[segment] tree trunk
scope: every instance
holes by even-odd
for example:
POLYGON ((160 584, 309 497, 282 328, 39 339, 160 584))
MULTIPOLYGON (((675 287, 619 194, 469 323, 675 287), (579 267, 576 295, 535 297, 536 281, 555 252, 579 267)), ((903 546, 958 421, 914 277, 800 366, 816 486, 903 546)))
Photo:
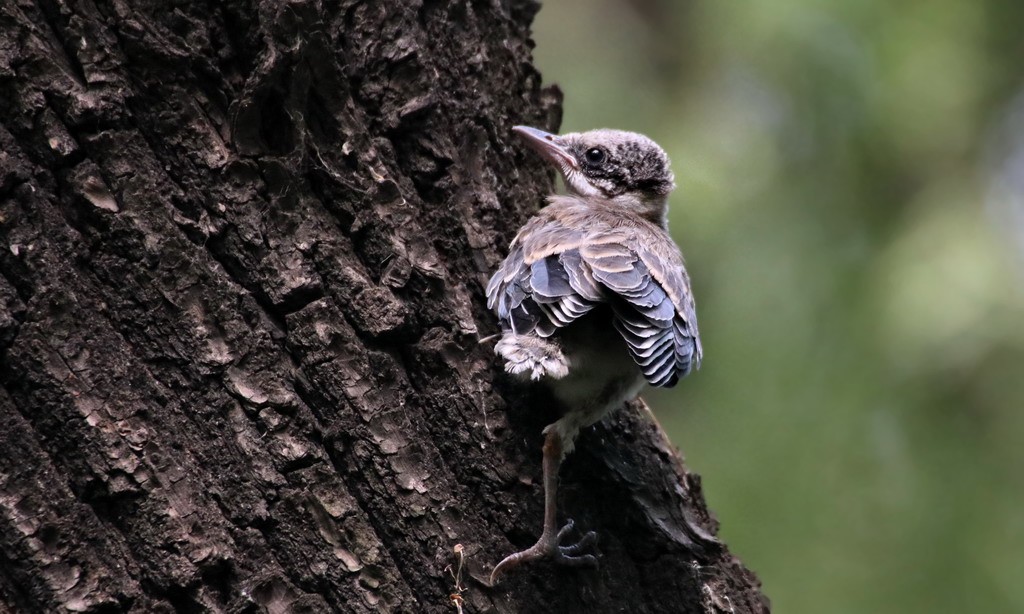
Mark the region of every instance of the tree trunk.
POLYGON ((538 7, 534 1, 240 0, 189 3, 161 0, 4 0, 0 13, 0 611, 465 612, 763 612, 769 609, 755 578, 719 543, 696 476, 688 473, 645 407, 638 403, 584 434, 562 472, 561 512, 602 536, 600 570, 568 570, 539 565, 517 569, 492 589, 481 580, 500 557, 537 539, 542 513, 540 429, 556 416, 545 396, 507 381, 484 338, 497 331, 481 290, 514 233, 551 187, 542 163, 511 143, 510 127, 519 123, 557 129, 560 99, 530 64, 529 24, 538 7))

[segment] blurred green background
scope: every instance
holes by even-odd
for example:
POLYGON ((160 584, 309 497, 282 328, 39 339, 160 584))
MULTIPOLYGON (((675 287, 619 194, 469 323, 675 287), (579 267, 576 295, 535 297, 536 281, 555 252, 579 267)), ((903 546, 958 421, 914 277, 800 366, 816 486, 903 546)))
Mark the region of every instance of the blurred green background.
POLYGON ((691 468, 700 473, 726 542, 760 577, 776 611, 789 613, 1024 612, 1024 4, 1016 0, 677 2, 666 0, 550 0, 535 22, 536 60, 548 83, 558 83, 565 93, 564 132, 609 126, 647 133, 667 148, 680 186, 672 201, 671 230, 683 249, 692 272, 706 354, 703 369, 671 392, 647 394, 691 468))

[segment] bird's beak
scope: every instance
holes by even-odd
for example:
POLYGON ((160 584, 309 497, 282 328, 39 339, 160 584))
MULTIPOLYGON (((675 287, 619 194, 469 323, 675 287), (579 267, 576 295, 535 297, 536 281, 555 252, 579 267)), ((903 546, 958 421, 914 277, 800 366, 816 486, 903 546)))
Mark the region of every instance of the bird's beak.
POLYGON ((538 152, 543 158, 552 163, 564 172, 578 168, 578 164, 574 156, 561 143, 561 137, 538 129, 526 126, 515 126, 512 131, 523 137, 529 146, 538 152))

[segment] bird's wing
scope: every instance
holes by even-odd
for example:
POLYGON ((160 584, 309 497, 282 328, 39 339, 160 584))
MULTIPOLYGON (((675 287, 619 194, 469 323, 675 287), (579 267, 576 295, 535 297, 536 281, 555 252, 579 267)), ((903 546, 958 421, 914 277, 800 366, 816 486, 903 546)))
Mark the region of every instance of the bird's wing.
POLYGON ((700 364, 703 354, 697 325, 695 304, 681 254, 667 234, 662 231, 655 233, 647 233, 642 241, 633 236, 633 243, 623 245, 623 249, 636 257, 634 269, 642 281, 634 288, 626 288, 617 292, 620 300, 612 304, 616 314, 615 324, 626 341, 631 353, 650 383, 655 386, 670 387, 700 364))
POLYGON ((547 337, 587 313, 603 300, 603 295, 594 280, 580 277, 579 254, 572 246, 578 243, 583 233, 551 220, 535 217, 528 222, 512 242, 509 255, 492 277, 487 287, 488 307, 496 312, 502 322, 519 335, 534 332, 543 337, 547 337))
POLYGON ((609 303, 615 314, 614 322, 635 361, 651 385, 670 387, 700 362, 702 351, 697 328, 694 303, 680 253, 667 234, 652 225, 640 240, 636 227, 599 224, 585 232, 553 218, 535 217, 527 224, 512 243, 509 255, 487 286, 488 306, 496 311, 503 323, 520 335, 532 332, 545 337, 576 320, 600 303, 609 303))

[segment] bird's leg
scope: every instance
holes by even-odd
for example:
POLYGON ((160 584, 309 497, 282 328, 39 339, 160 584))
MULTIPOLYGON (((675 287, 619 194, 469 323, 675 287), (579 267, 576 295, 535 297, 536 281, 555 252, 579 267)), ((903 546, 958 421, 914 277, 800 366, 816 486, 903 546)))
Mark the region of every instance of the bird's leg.
POLYGON ((541 536, 535 544, 527 549, 510 555, 501 561, 493 570, 490 577, 490 584, 494 584, 501 574, 518 565, 541 559, 550 558, 556 563, 574 567, 595 566, 598 558, 591 554, 578 554, 596 541, 596 533, 592 531, 588 532, 576 543, 564 546, 560 545, 573 528, 573 521, 569 521, 560 530, 557 525, 557 503, 556 499, 559 469, 563 456, 563 446, 562 437, 556 428, 548 428, 543 449, 543 478, 545 497, 544 525, 541 536))

